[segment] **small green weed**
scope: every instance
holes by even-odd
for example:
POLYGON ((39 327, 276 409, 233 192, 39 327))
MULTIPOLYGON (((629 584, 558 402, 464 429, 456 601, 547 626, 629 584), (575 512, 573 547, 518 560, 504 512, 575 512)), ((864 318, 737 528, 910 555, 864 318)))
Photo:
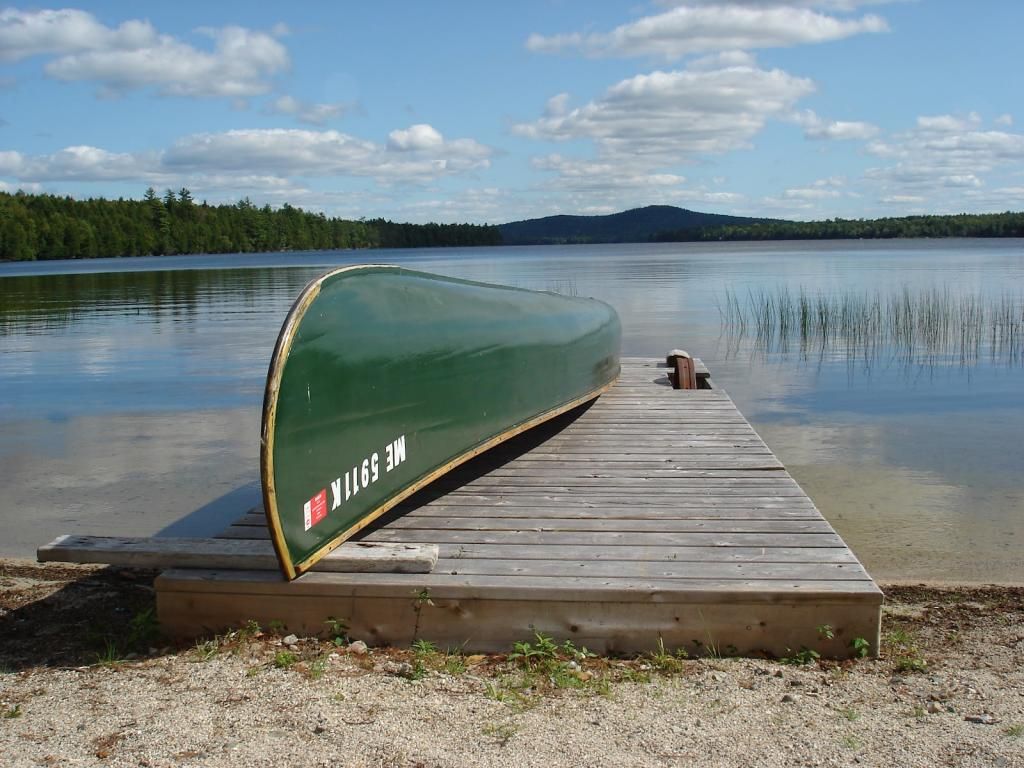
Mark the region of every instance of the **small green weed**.
POLYGON ((927 667, 927 662, 923 657, 912 635, 906 630, 900 627, 895 627, 887 636, 887 640, 894 662, 895 669, 900 672, 923 672, 927 667))
POLYGON ((889 632, 888 637, 889 642, 896 645, 909 645, 913 642, 912 637, 906 629, 898 627, 889 632))
POLYGON ((913 672, 915 673, 924 672, 927 667, 927 661, 919 656, 915 655, 899 656, 895 662, 895 670, 902 672, 913 672))
POLYGON ((525 689, 518 689, 512 685, 521 685, 522 681, 511 681, 504 677, 496 681, 486 681, 485 686, 485 697, 510 706, 516 710, 521 711, 531 708, 534 704, 525 689))
POLYGON ((1015 724, 1005 728, 1003 732, 1005 735, 1011 738, 1019 738, 1024 736, 1024 725, 1020 724, 1015 724))
POLYGON ((348 626, 345 620, 329 617, 325 622, 331 642, 338 647, 346 645, 351 641, 348 635, 348 626))
POLYGON ((855 709, 851 708, 843 708, 838 710, 841 717, 851 722, 853 722, 859 719, 860 715, 855 709))
POLYGON ((824 624, 817 627, 817 631, 820 638, 824 640, 829 640, 834 639, 835 635, 833 627, 828 624, 824 624))
POLYGON ((418 639, 412 643, 411 648, 414 654, 422 656, 429 656, 434 654, 437 652, 437 648, 435 644, 429 641, 422 639, 418 639))
POLYGON ((870 642, 862 637, 855 637, 850 641, 850 646, 853 650, 856 657, 859 658, 866 658, 870 653, 870 642))
POLYGON ((719 648, 715 642, 709 637, 707 644, 699 639, 694 639, 691 641, 694 647, 694 653, 698 656, 706 656, 713 659, 721 659, 722 655, 719 648))
POLYGON ((217 655, 220 649, 220 645, 218 637, 213 639, 202 641, 196 644, 194 651, 199 661, 204 662, 211 660, 217 655))
POLYGON ((620 677, 621 681, 643 684, 651 683, 651 676, 648 671, 626 666, 621 672, 620 677))
POLYGON ((674 674, 680 672, 683 668, 683 662, 690 657, 685 649, 681 647, 676 650, 674 654, 666 649, 663 638, 659 637, 656 649, 648 657, 650 663, 652 667, 661 672, 667 674, 674 674))
POLYGON ((820 661, 820 655, 817 651, 803 646, 801 650, 794 653, 791 649, 787 649, 788 655, 780 659, 780 662, 791 665, 808 665, 820 661))
POLYGON ((435 605, 431 597, 429 588, 423 588, 413 593, 414 597, 413 605, 416 618, 414 623, 413 636, 414 640, 418 638, 418 634, 422 616, 422 612, 425 607, 432 607, 435 605))
POLYGON ((310 663, 307 675, 311 680, 317 680, 324 676, 327 669, 327 658, 324 656, 319 656, 310 663))
POLYGON ((96 663, 102 666, 113 667, 120 663, 123 659, 122 655, 116 644, 109 638, 104 640, 104 650, 96 654, 96 663))
POLYGON ((505 701, 509 692, 500 685, 497 681, 490 680, 485 682, 485 689, 484 693, 486 697, 500 702, 505 701))
POLYGON ((558 658, 559 647, 552 638, 540 632, 535 632, 535 644, 528 641, 521 641, 513 643, 513 652, 509 655, 509 659, 518 662, 524 669, 531 669, 536 665, 542 662, 551 662, 558 658))
POLYGON ((551 685, 555 688, 561 689, 570 688, 586 688, 590 677, 581 673, 577 667, 575 668, 565 664, 559 664, 552 667, 548 674, 548 679, 551 685))
POLYGON ((21 717, 23 713, 20 705, 17 704, 4 711, 3 717, 7 719, 13 719, 21 717))
POLYGON ((435 644, 429 641, 422 639, 417 639, 412 643, 411 648, 413 653, 412 668, 412 672, 409 676, 409 680, 419 680, 425 677, 428 673, 430 668, 437 666, 437 648, 435 644))
POLYGON ((855 736, 847 735, 842 738, 841 741, 842 746, 852 750, 858 750, 863 746, 863 742, 855 736))
POLYGON ((298 660, 298 656, 293 652, 281 650, 274 655, 273 666, 280 669, 287 669, 293 666, 298 660))
POLYGON ((464 674, 467 668, 464 656, 460 653, 454 653, 450 652, 445 655, 444 666, 446 673, 452 676, 459 676, 464 674))

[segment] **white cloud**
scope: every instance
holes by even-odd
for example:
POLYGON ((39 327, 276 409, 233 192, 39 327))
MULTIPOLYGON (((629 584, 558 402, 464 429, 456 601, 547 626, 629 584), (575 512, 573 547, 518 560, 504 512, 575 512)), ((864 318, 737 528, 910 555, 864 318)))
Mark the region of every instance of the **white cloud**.
POLYGON ((949 115, 923 116, 917 117, 917 127, 923 131, 937 133, 945 133, 972 130, 981 124, 981 117, 973 112, 964 117, 949 115))
POLYGON ((90 81, 98 83, 103 94, 118 94, 133 89, 151 87, 166 95, 244 97, 268 92, 270 86, 268 78, 287 69, 290 63, 286 49, 270 34, 235 26, 198 31, 213 39, 213 51, 204 51, 171 36, 161 34, 147 21, 129 20, 114 28, 103 25, 90 13, 74 9, 30 11, 0 10, 0 59, 12 61, 35 56, 53 56, 43 67, 50 77, 64 81, 90 81))
POLYGON ((270 102, 265 111, 271 114, 280 114, 292 116, 301 122, 319 126, 342 116, 348 106, 342 103, 311 103, 300 100, 290 95, 283 95, 270 102))
POLYGON ((108 47, 118 47, 132 44, 151 36, 152 31, 147 22, 132 21, 126 22, 113 30, 101 24, 88 12, 73 9, 30 11, 7 8, 0 11, 0 60, 15 61, 32 56, 46 54, 65 54, 108 47))
POLYGON ((885 32, 889 29, 884 19, 870 14, 859 19, 845 19, 828 16, 809 9, 783 5, 730 4, 711 7, 682 6, 620 26, 608 33, 543 35, 531 34, 525 44, 529 50, 541 52, 558 52, 577 49, 590 56, 635 56, 656 57, 671 61, 689 55, 707 52, 757 49, 827 42, 865 33, 885 32))
POLYGON ((723 152, 747 146, 769 118, 790 113, 795 101, 814 90, 810 80, 794 77, 781 70, 766 70, 745 66, 712 71, 659 71, 626 79, 611 87, 601 98, 561 115, 548 115, 533 122, 514 126, 514 131, 520 135, 543 140, 593 139, 603 157, 622 156, 638 160, 645 157, 677 163, 691 161, 698 155, 723 152))
POLYGON ((337 131, 321 131, 290 129, 242 129, 218 133, 193 134, 179 140, 165 152, 163 160, 167 167, 186 172, 246 172, 275 175, 330 175, 334 173, 350 173, 369 164, 378 149, 372 142, 361 140, 337 131))
POLYGON ((158 184, 188 183, 195 186, 226 184, 229 178, 237 179, 239 186, 283 186, 298 177, 371 177, 383 182, 420 182, 488 167, 493 150, 471 139, 446 140, 430 126, 422 125, 394 133, 409 140, 402 152, 333 130, 251 129, 189 135, 179 140, 166 150, 142 153, 116 153, 90 146, 72 146, 48 155, 26 156, 14 151, 0 152, 0 175, 28 182, 61 180, 88 181, 124 180, 158 184))
POLYGON ((833 176, 822 179, 819 179, 813 182, 813 186, 818 187, 830 187, 834 188, 841 187, 845 187, 847 183, 847 179, 842 176, 833 176))
POLYGON ((792 188, 785 190, 784 195, 787 199, 810 200, 817 200, 834 199, 840 197, 841 193, 837 190, 820 187, 807 187, 803 188, 792 188))
POLYGON ((810 110, 806 110, 793 116, 794 121, 803 127, 805 137, 814 140, 869 140, 879 133, 877 126, 866 122, 856 121, 840 121, 823 119, 810 110))
POLYGON ((864 177, 883 203, 914 205, 934 212, 956 212, 966 210, 1006 210, 1017 197, 1010 191, 1014 188, 1006 183, 1006 175, 1024 163, 1024 135, 985 127, 979 114, 971 113, 964 115, 935 115, 919 117, 911 130, 868 143, 867 152, 885 163, 865 170, 864 177))
POLYGON ((43 185, 36 183, 27 184, 23 183, 19 184, 13 184, 0 180, 0 192, 14 193, 21 191, 28 193, 39 193, 43 191, 43 185))
POLYGON ((523 216, 549 215, 553 211, 580 213, 608 213, 651 204, 703 205, 715 207, 732 206, 743 200, 743 196, 735 192, 709 190, 701 186, 686 188, 687 179, 681 175, 659 171, 622 157, 594 160, 566 157, 558 153, 532 159, 533 168, 553 173, 554 177, 544 183, 543 190, 553 197, 531 207, 523 216))
POLYGON ((431 150, 443 146, 444 140, 441 134, 429 124, 415 124, 406 129, 392 131, 389 135, 388 148, 393 150, 400 151, 431 150))
POLYGON ((1003 114, 996 118, 994 122, 996 125, 1004 127, 1009 127, 1013 125, 1013 117, 1009 114, 1003 114))
POLYGON ((510 212, 520 204, 505 191, 494 187, 463 189, 443 198, 433 198, 412 201, 399 206, 394 213, 395 218, 412 222, 453 221, 485 223, 509 220, 510 212))
POLYGON ((881 198, 881 202, 888 204, 911 205, 921 204, 925 202, 925 197, 914 195, 889 195, 881 198))
POLYGON ((676 174, 650 172, 609 161, 604 162, 564 157, 559 154, 551 154, 543 157, 533 158, 531 165, 539 170, 557 173, 560 186, 569 187, 577 191, 589 190, 594 191, 614 187, 621 190, 626 188, 656 190, 677 187, 686 181, 685 177, 676 174))
POLYGON ((869 143, 867 150, 879 158, 896 161, 892 165, 869 169, 865 176, 902 188, 913 187, 923 188, 930 187, 965 188, 983 186, 983 175, 1000 169, 1008 163, 1024 162, 1024 135, 984 129, 978 116, 973 113, 965 117, 946 115, 919 117, 914 130, 893 136, 890 140, 869 143))
POLYGON ((906 0, 658 0, 657 4, 664 6, 732 6, 755 7, 774 7, 783 6, 813 8, 822 8, 828 10, 842 12, 849 12, 863 6, 881 5, 908 1, 906 0))
POLYGON ((568 93, 560 93, 548 99, 545 106, 545 116, 550 117, 559 117, 565 115, 568 111, 568 105, 570 97, 568 93))
POLYGON ((24 182, 40 182, 60 180, 76 181, 149 180, 155 178, 159 169, 159 157, 151 153, 132 154, 128 153, 115 153, 91 146, 71 146, 47 155, 25 156, 18 152, 0 152, 0 174, 16 178, 24 182))
POLYGON ((685 65, 687 69, 693 71, 710 71, 738 67, 755 67, 757 63, 755 55, 744 51, 725 51, 691 60, 685 65))

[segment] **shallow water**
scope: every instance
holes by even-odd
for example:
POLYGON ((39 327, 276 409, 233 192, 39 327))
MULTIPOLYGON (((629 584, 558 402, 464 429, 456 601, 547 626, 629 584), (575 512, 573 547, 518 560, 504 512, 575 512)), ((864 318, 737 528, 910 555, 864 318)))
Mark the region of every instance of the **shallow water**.
POLYGON ((959 240, 845 243, 674 244, 204 256, 0 265, 0 464, 3 468, 0 555, 30 557, 37 545, 61 533, 144 535, 210 533, 257 499, 259 409, 266 367, 281 322, 302 285, 331 266, 366 261, 390 263, 472 279, 602 298, 617 307, 622 319, 624 355, 658 356, 677 346, 698 355, 876 577, 1024 582, 1019 543, 1024 535, 1024 454, 1018 439, 1024 425, 1024 366, 984 354, 966 364, 955 354, 914 361, 885 348, 867 361, 853 357, 840 344, 808 350, 782 349, 724 330, 719 307, 726 293, 802 288, 812 293, 937 289, 991 298, 1024 293, 1024 242, 959 240))

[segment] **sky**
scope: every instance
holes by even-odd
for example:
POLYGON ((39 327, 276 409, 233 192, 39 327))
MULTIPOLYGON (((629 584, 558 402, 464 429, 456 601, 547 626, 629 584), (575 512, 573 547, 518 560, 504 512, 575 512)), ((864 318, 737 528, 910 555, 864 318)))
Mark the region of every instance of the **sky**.
POLYGON ((88 197, 141 198, 145 191, 188 188, 196 200, 297 206, 347 218, 383 216, 398 221, 496 223, 557 214, 603 214, 657 203, 707 212, 798 219, 1024 210, 1024 4, 1016 0, 666 0, 633 3, 586 0, 306 2, 181 1, 170 3, 100 2, 67 6, 0 6, 0 189, 88 197))

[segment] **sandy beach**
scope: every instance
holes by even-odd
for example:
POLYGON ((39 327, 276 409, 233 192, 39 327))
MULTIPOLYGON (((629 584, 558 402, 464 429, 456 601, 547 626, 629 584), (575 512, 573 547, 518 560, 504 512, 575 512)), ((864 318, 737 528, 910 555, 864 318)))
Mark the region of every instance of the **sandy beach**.
POLYGON ((299 638, 282 627, 243 627, 233 633, 184 645, 166 642, 153 618, 152 574, 101 567, 40 565, 23 559, 0 563, 0 755, 8 766, 507 766, 849 766, 1024 766, 1024 588, 1013 587, 883 585, 887 596, 880 656, 838 664, 795 653, 790 659, 678 658, 667 651, 634 659, 593 658, 577 648, 530 638, 504 656, 466 656, 421 644, 413 649, 369 648, 345 638, 343 627, 326 628, 321 638, 299 638))

